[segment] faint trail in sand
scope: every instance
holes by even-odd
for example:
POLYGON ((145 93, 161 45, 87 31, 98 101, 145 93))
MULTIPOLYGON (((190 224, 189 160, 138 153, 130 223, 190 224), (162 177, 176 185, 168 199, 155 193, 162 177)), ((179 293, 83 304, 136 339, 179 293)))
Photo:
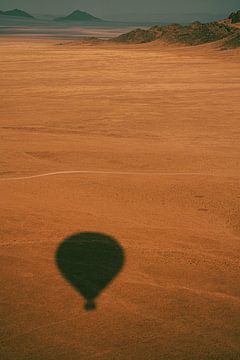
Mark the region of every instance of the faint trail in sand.
POLYGON ((24 180, 37 178, 44 177, 61 175, 74 174, 92 174, 113 175, 129 175, 127 176, 136 175, 151 175, 168 176, 172 176, 170 175, 177 176, 219 176, 212 174, 208 173, 182 172, 132 172, 126 171, 128 172, 114 171, 106 171, 98 170, 100 171, 84 170, 78 170, 74 171, 63 171, 44 173, 35 175, 16 177, 4 178, 0 178, 0 181, 22 180, 24 180))

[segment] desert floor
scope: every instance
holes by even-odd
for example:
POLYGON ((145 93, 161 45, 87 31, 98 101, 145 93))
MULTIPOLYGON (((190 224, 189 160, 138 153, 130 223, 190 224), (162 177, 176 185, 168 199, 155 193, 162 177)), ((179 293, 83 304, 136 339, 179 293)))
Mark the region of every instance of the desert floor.
POLYGON ((61 43, 57 41, 1 38, 0 43, 1 52, 0 65, 0 217, 0 254, 3 273, 1 277, 2 360, 83 360, 87 359, 116 360, 237 360, 240 356, 239 334, 240 320, 239 254, 240 226, 240 57, 238 51, 218 51, 212 47, 180 48, 157 45, 130 45, 61 43), (124 249, 126 261, 122 271, 97 299, 97 310, 85 312, 83 298, 64 278, 56 266, 55 253, 60 243, 71 234, 85 231, 105 233, 115 238, 124 249), (29 176, 64 171, 90 171, 85 173, 68 173, 36 177, 29 176))

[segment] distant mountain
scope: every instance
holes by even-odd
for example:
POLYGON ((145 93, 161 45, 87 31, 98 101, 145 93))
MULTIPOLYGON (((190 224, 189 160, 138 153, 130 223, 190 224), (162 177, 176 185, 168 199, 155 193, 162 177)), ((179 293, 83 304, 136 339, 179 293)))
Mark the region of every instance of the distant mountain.
POLYGON ((0 15, 15 17, 26 18, 34 18, 33 16, 26 12, 18 9, 14 9, 12 10, 4 11, 0 11, 0 15))
POLYGON ((229 15, 229 19, 230 19, 232 24, 240 23, 240 10, 236 11, 238 12, 234 12, 229 15))
POLYGON ((56 18, 55 21, 74 21, 78 22, 85 21, 105 21, 92 15, 86 12, 85 12, 78 10, 74 10, 70 15, 63 17, 56 18))

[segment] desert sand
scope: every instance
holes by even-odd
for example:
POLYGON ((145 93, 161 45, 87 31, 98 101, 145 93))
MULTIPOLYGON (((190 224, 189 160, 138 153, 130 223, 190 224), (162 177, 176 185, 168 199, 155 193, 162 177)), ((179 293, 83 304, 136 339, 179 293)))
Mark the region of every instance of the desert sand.
POLYGON ((145 45, 84 44, 35 39, 1 38, 0 43, 1 50, 0 67, 0 196, 1 200, 0 255, 3 273, 1 279, 1 348, 3 360, 83 360, 87 359, 116 360, 236 360, 240 358, 240 293, 239 278, 240 202, 240 51, 218 51, 214 46, 182 47, 164 46, 158 43, 145 45), (122 270, 98 298, 96 311, 86 311, 83 306, 85 300, 64 278, 56 265, 55 253, 64 239, 78 232, 99 232, 114 237, 124 250, 126 260, 122 270))

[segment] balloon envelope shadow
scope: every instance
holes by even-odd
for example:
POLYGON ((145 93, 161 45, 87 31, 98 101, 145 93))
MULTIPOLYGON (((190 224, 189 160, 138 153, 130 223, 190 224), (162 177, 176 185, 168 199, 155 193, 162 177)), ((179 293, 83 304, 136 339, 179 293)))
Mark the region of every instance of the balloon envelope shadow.
POLYGON ((56 262, 58 267, 65 279, 67 279, 74 288, 79 291, 86 301, 85 308, 87 311, 96 309, 96 305, 95 300, 101 292, 114 278, 121 270, 124 264, 125 258, 124 251, 120 244, 113 238, 104 234, 91 232, 84 232, 75 234, 65 239, 59 246, 56 252, 56 262))

